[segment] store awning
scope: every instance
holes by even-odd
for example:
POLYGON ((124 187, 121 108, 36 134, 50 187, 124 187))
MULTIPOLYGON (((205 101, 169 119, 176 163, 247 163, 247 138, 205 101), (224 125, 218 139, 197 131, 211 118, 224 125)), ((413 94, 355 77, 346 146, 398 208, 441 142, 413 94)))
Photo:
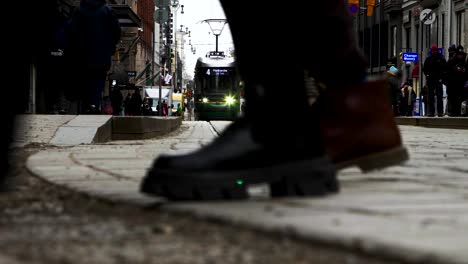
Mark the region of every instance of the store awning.
MULTIPOLYGON (((145 91, 145 97, 154 98, 158 99, 159 97, 159 88, 147 88, 143 91, 145 91)), ((161 98, 164 99, 168 99, 170 94, 171 89, 163 88, 161 90, 161 98)))
POLYGON ((112 5, 113 4, 110 5, 115 12, 119 20, 121 27, 141 27, 142 23, 141 18, 127 5, 112 5))

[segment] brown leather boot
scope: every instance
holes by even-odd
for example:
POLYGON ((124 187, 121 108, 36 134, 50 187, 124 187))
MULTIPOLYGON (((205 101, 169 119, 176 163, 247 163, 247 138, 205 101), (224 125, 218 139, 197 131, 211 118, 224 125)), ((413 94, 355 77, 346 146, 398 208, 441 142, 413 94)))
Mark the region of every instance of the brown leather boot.
POLYGON ((399 130, 397 126, 390 106, 389 93, 385 80, 380 80, 362 83, 357 86, 340 89, 327 89, 323 94, 320 113, 321 117, 321 132, 325 144, 326 152, 339 169, 356 165, 364 172, 399 164, 409 159, 408 153, 402 142, 399 130))

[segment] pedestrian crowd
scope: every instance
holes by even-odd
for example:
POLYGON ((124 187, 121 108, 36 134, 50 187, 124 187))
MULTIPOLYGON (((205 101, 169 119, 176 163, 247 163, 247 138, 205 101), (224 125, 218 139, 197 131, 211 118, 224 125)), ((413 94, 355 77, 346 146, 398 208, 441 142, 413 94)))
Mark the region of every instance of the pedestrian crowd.
POLYGON ((446 59, 441 53, 441 49, 435 45, 431 47, 429 56, 425 60, 422 67, 422 71, 425 76, 426 81, 420 92, 420 102, 422 105, 416 103, 418 96, 414 84, 419 82, 419 64, 415 64, 413 71, 410 77, 402 81, 402 71, 394 66, 390 66, 387 72, 390 95, 392 108, 395 116, 413 116, 414 114, 432 117, 437 116, 441 117, 446 116, 468 116, 467 106, 468 102, 468 68, 467 55, 463 46, 452 44, 448 49, 448 58, 446 59))

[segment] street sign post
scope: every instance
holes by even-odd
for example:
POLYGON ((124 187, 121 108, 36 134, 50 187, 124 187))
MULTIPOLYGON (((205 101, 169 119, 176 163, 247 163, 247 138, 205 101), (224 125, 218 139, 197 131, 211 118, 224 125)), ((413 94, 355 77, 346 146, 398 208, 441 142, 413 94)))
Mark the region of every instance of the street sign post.
MULTIPOLYGON (((430 25, 435 22, 436 18, 437 17, 433 14, 433 10, 429 9, 426 9, 422 10, 419 17, 420 19, 420 38, 421 36, 420 44, 420 48, 417 50, 420 52, 421 60, 423 60, 423 56, 424 50, 423 46, 424 34, 424 25, 430 25)), ((420 69, 420 75, 418 89, 417 97, 420 99, 419 102, 419 115, 423 115, 424 114, 423 109, 422 97, 428 97, 428 94, 423 95, 421 92, 421 89, 423 85, 423 71, 421 66, 420 69)))
POLYGON ((129 78, 136 77, 136 71, 127 71, 127 74, 129 78))
POLYGON ((429 9, 425 9, 421 12, 420 17, 420 21, 426 25, 429 25, 435 22, 436 18, 437 17, 433 14, 433 10, 429 9))
POLYGON ((349 6, 349 10, 351 14, 356 14, 359 10, 359 6, 356 4, 350 4, 349 6))
POLYGON ((356 14, 359 10, 360 9, 359 7, 360 1, 358 0, 348 0, 348 8, 350 13, 352 14, 356 14))
POLYGON ((406 52, 402 54, 402 58, 403 62, 418 62, 419 60, 419 54, 417 53, 410 52, 406 52))

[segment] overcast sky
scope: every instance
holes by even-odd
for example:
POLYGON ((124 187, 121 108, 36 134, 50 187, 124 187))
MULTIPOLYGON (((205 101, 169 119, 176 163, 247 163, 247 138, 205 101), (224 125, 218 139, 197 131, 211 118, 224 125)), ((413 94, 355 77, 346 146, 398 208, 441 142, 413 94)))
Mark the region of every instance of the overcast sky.
MULTIPOLYGON (((180 13, 181 9, 179 8, 176 20, 175 22, 177 30, 180 30, 180 25, 183 25, 183 30, 187 26, 191 32, 191 38, 186 35, 186 43, 185 47, 186 61, 186 66, 185 68, 189 75, 193 77, 193 72, 197 58, 205 56, 208 51, 215 51, 215 38, 211 31, 210 26, 206 23, 200 23, 200 21, 208 19, 214 19, 225 18, 224 12, 218 0, 180 0, 180 4, 184 6, 184 14, 180 13), (188 39, 191 39, 192 47, 196 48, 196 54, 194 55, 191 51, 188 39)), ((226 25, 219 39, 219 51, 228 51, 229 48, 234 48, 228 23, 226 25)))

